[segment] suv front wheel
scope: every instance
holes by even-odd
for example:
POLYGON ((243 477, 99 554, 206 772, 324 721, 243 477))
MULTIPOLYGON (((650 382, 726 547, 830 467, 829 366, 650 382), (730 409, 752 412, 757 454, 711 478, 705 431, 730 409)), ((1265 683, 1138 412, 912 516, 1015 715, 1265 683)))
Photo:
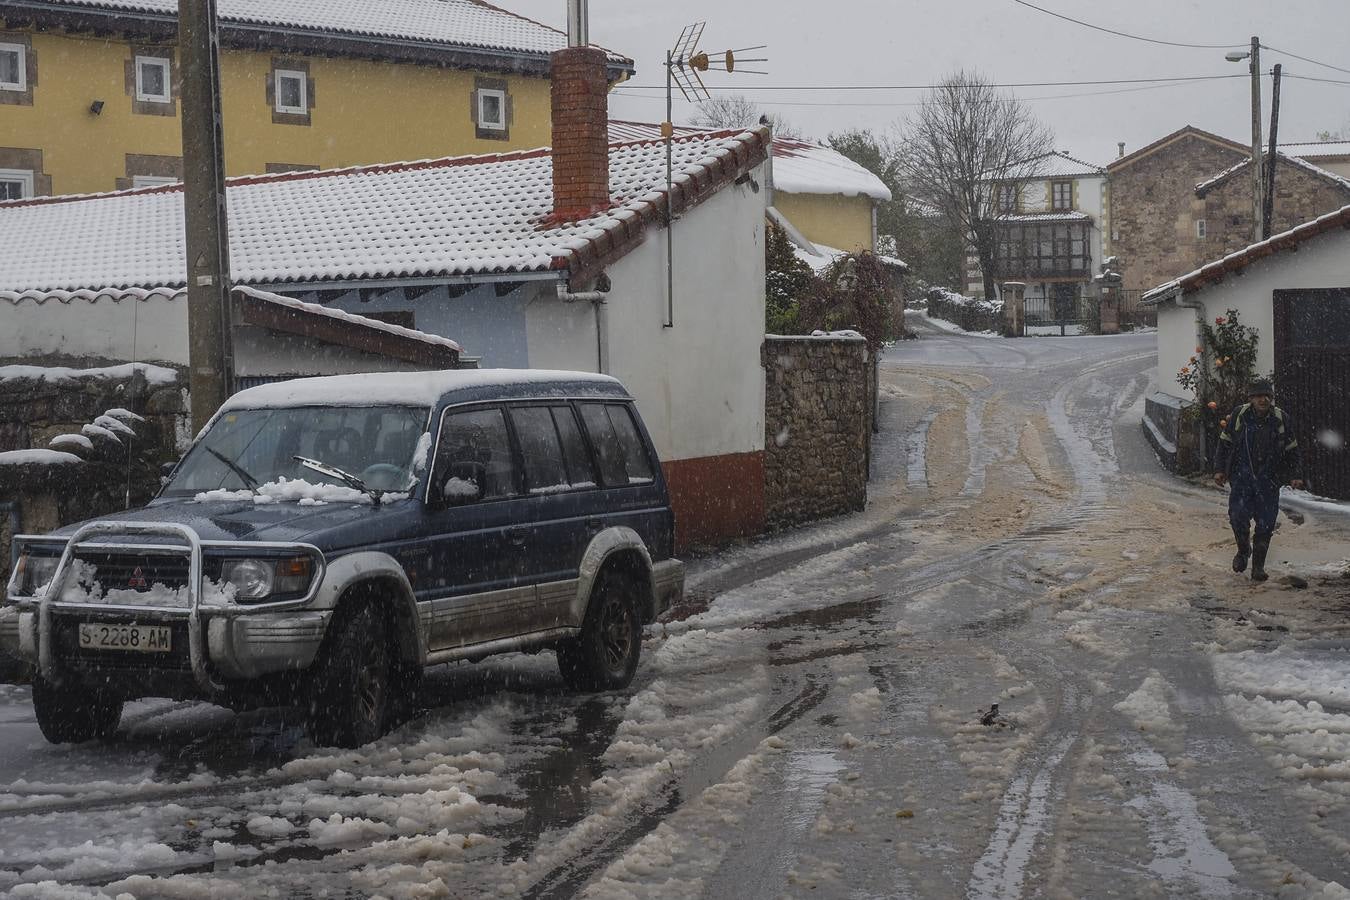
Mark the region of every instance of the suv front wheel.
POLYGON ((311 670, 308 691, 308 732, 316 745, 354 748, 378 739, 384 734, 390 705, 393 664, 387 619, 380 610, 366 602, 354 609, 340 613, 332 628, 324 655, 311 670))
POLYGON ((33 678, 32 693, 35 716, 44 738, 53 743, 82 742, 97 738, 107 738, 115 732, 123 709, 123 701, 100 691, 92 690, 70 681, 54 683, 38 675, 33 678))
POLYGON ((637 601, 639 587, 635 579, 612 569, 601 572, 594 589, 580 636, 559 645, 557 652, 560 671, 565 682, 574 690, 593 691, 624 688, 631 682, 637 667, 641 648, 641 622, 637 601))

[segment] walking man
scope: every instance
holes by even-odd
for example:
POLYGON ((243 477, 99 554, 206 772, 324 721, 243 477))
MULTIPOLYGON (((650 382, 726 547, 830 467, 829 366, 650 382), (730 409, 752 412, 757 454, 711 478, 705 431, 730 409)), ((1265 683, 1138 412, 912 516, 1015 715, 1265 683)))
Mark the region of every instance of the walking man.
POLYGON ((1238 573, 1245 571, 1250 557, 1252 581, 1266 582, 1265 562, 1278 515, 1279 486, 1286 483, 1295 489, 1303 489, 1301 453, 1290 416, 1274 404, 1272 384, 1266 380, 1256 380, 1249 389, 1249 401, 1232 412, 1220 436, 1213 480, 1221 487, 1230 482, 1229 517, 1238 547, 1231 566, 1238 573), (1255 523, 1255 536, 1249 534, 1253 519, 1255 523))

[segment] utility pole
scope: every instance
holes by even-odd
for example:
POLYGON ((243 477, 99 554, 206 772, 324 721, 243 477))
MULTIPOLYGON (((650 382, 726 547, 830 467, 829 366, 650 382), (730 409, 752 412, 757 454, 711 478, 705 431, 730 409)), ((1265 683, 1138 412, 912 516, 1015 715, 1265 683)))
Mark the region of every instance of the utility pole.
POLYGON ((1277 63, 1273 68, 1270 132, 1266 168, 1265 196, 1263 207, 1263 235, 1266 239, 1271 236, 1275 193, 1277 159, 1276 155, 1281 79, 1281 65, 1277 63))
POLYGON ((1253 199, 1253 229, 1254 241, 1263 240, 1266 236, 1263 226, 1263 187, 1261 151, 1261 134, 1260 65, 1259 57, 1260 45, 1258 36, 1252 36, 1250 44, 1250 58, 1252 117, 1252 177, 1253 199))
POLYGON ((197 433, 233 391, 233 363, 228 242, 222 132, 216 0, 179 0, 179 42, 182 90, 182 141, 184 165, 184 212, 188 302, 189 380, 193 429, 197 433))

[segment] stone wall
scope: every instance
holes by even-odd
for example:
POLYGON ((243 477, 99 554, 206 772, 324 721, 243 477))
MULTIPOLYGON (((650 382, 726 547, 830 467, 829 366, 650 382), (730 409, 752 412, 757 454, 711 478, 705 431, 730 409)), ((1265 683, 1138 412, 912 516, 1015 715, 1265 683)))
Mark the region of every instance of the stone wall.
POLYGON ((1195 135, 1186 135, 1109 174, 1110 210, 1109 226, 1110 254, 1116 257, 1124 289, 1149 289, 1194 269, 1214 257, 1213 245, 1196 237, 1195 220, 1202 211, 1203 203, 1195 194, 1195 186, 1243 160, 1245 154, 1195 135))
MULTIPOLYGON (((17 520, 19 532, 36 533, 127 507, 145 504, 158 488, 160 463, 176 460, 188 437, 185 376, 171 368, 140 363, 89 369, 26 365, 0 366, 0 501, 17 520)), ((0 581, 7 579, 10 562, 9 533, 0 534, 0 581)))
POLYGON ((766 374, 765 506, 767 527, 774 529, 864 509, 872 427, 874 364, 863 338, 845 333, 810 337, 767 337, 761 355, 766 374))
MULTIPOLYGON (((1277 234, 1350 204, 1350 185, 1332 180, 1286 160, 1279 160, 1276 171, 1276 193, 1273 209, 1271 234, 1277 234)), ((1206 238, 1202 243, 1206 257, 1196 265, 1218 259, 1252 244, 1252 195, 1250 169, 1244 168, 1206 193, 1201 200, 1203 217, 1206 221, 1206 238)))

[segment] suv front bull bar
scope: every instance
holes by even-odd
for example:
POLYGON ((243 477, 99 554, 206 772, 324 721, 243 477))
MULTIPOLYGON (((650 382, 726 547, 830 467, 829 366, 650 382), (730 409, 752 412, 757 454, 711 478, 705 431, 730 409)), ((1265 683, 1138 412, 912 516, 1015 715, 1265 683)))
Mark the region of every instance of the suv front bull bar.
POLYGON ((49 681, 59 678, 53 652, 52 625, 53 605, 68 608, 77 606, 102 612, 150 613, 155 616, 187 617, 190 667, 195 680, 202 690, 212 693, 223 692, 224 686, 214 680, 207 668, 206 640, 202 627, 200 609, 202 582, 202 543, 197 533, 187 526, 173 523, 112 522, 93 522, 78 529, 68 541, 53 576, 40 600, 36 626, 39 673, 49 681), (58 603, 71 569, 76 552, 81 549, 95 549, 99 551, 126 551, 176 556, 186 550, 189 559, 188 588, 188 608, 110 604, 80 604, 58 603), (177 537, 187 546, 102 543, 82 547, 82 541, 101 534, 138 535, 177 537))

